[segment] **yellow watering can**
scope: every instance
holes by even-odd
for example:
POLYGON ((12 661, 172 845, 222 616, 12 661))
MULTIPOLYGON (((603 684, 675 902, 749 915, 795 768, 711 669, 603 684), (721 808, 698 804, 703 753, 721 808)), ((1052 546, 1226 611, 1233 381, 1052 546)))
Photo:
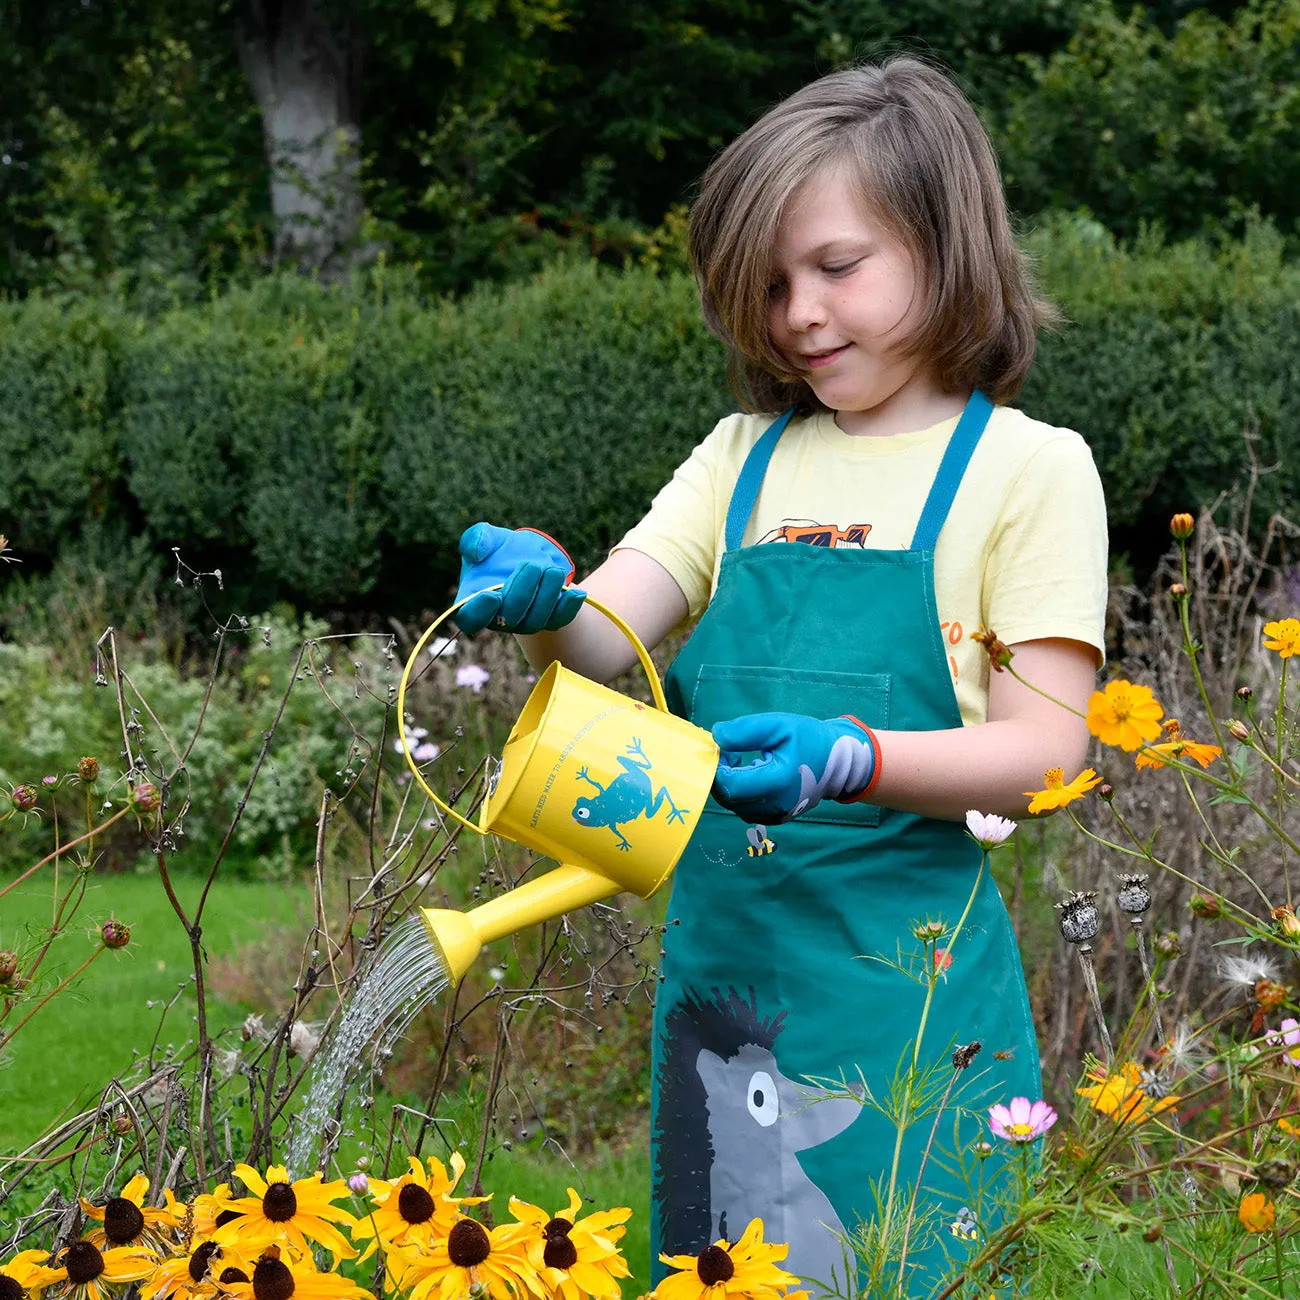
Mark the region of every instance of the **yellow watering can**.
POLYGON ((671 874, 699 820, 718 765, 719 751, 709 732, 669 713, 657 672, 636 633, 610 609, 588 595, 586 603, 612 621, 631 643, 652 687, 653 709, 552 662, 537 682, 506 742, 499 769, 480 808, 477 826, 448 806, 425 781, 410 751, 404 723, 406 688, 417 659, 434 631, 465 602, 458 602, 437 618, 416 643, 401 676, 397 700, 402 750, 418 784, 444 815, 477 834, 499 834, 560 863, 558 867, 470 911, 421 908, 422 919, 454 985, 458 983, 484 944, 625 890, 649 898, 671 874))

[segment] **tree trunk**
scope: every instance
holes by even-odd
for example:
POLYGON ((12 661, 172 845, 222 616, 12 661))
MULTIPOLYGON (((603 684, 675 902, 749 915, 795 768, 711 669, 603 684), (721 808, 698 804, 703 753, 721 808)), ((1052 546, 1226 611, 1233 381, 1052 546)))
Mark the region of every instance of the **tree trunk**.
POLYGON ((275 226, 274 251, 277 262, 288 262, 308 271, 341 269, 351 261, 363 208, 360 185, 360 131, 359 127, 361 47, 350 22, 333 33, 314 0, 247 0, 238 38, 244 71, 262 114, 265 141, 271 172, 271 195, 275 226))

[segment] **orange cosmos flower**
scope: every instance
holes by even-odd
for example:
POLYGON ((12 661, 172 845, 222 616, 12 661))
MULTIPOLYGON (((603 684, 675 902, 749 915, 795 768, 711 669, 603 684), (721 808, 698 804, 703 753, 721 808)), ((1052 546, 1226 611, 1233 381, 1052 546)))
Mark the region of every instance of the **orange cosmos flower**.
POLYGON ((1108 745, 1116 746, 1130 752, 1138 749, 1143 743, 1155 740, 1161 733, 1160 721, 1163 716, 1163 709, 1148 686, 1133 684, 1121 678, 1107 684, 1104 690, 1094 692, 1090 697, 1086 721, 1089 732, 1108 745))
POLYGON ((1071 782, 1065 783, 1062 768, 1051 768, 1044 775, 1045 789, 1035 792, 1023 792, 1031 798, 1028 810, 1031 814, 1058 809, 1081 797, 1100 783, 1101 779, 1092 768, 1086 768, 1071 782))
POLYGON ((1184 734, 1177 719, 1169 718, 1163 724, 1166 741, 1148 746, 1136 756, 1135 763, 1138 768, 1158 769, 1164 767, 1167 759, 1186 757, 1198 763, 1202 768, 1206 768, 1222 754, 1222 749, 1217 746, 1195 742, 1184 734))
POLYGON ((1111 1073, 1100 1070, 1089 1071, 1087 1077, 1095 1082, 1092 1086, 1076 1088, 1078 1095, 1088 1099, 1092 1108, 1111 1117, 1120 1125, 1141 1123, 1159 1113, 1173 1108, 1180 1098, 1174 1094, 1155 1099, 1144 1087, 1141 1068, 1130 1060, 1111 1073))
POLYGON ((1263 1233, 1271 1230, 1275 1224, 1276 1214, 1275 1204, 1262 1192, 1254 1192, 1244 1197, 1239 1206, 1238 1219, 1248 1233, 1263 1233))
POLYGON ((1300 654, 1300 620, 1292 618, 1267 623, 1263 630, 1263 647, 1278 653, 1283 660, 1300 654))

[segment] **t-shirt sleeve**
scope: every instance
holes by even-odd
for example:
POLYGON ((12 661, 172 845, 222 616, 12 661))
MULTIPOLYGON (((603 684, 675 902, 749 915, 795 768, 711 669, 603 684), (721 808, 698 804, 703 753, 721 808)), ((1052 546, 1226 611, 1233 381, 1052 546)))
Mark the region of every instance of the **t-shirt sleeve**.
POLYGON ((710 601, 721 528, 719 515, 720 479, 734 433, 735 416, 721 422, 677 469, 669 482, 657 493, 645 517, 611 549, 633 549, 648 555, 662 565, 679 585, 689 604, 688 623, 698 619, 710 601))
POLYGON ((1029 459, 1010 488, 1002 516, 992 538, 984 576, 984 621, 1006 644, 1046 638, 1070 638, 1096 647, 1101 663, 1105 653, 1105 624, 1108 594, 1108 536, 1103 488, 1087 443, 1078 434, 1066 433, 1045 443, 1029 459))

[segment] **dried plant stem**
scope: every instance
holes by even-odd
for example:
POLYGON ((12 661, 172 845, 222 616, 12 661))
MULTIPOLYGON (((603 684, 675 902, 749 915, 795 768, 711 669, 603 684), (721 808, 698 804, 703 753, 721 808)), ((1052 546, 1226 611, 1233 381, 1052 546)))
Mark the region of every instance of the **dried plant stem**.
POLYGON ((1105 1051, 1105 1063, 1109 1069, 1114 1060, 1114 1049, 1106 1023, 1099 993, 1093 960, 1093 949, 1090 943, 1085 942, 1077 944, 1077 949, 1084 976, 1085 983, 1101 1040, 1105 1051))

